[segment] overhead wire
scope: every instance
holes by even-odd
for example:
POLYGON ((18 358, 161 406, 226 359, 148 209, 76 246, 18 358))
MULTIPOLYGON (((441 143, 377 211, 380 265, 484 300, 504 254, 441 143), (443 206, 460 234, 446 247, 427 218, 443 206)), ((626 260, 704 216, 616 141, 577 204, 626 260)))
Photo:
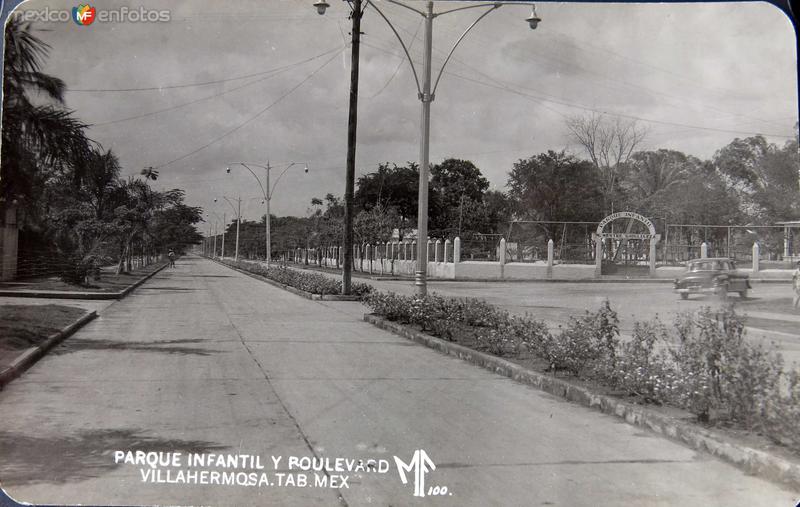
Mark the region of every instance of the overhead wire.
POLYGON ((320 54, 313 57, 284 67, 268 75, 234 88, 196 99, 173 106, 141 114, 98 123, 90 124, 93 126, 104 126, 134 120, 167 112, 232 93, 239 90, 268 80, 290 70, 295 67, 322 57, 335 52, 339 52, 342 50, 338 48, 320 54))
POLYGON ((189 152, 162 164, 154 166, 156 169, 163 168, 197 153, 224 139, 258 118, 291 94, 315 75, 337 57, 339 52, 343 51, 346 48, 341 48, 321 65, 314 70, 298 83, 286 92, 281 95, 275 100, 255 114, 228 131, 197 148, 189 152))
POLYGON ((164 90, 204 86, 246 79, 261 76, 297 66, 311 61, 334 51, 339 51, 339 48, 314 56, 304 60, 262 71, 233 77, 215 80, 199 82, 172 85, 131 88, 107 88, 85 89, 68 88, 68 92, 87 92, 92 93, 115 92, 159 91, 164 90))
MULTIPOLYGON (((651 123, 659 124, 732 134, 751 135, 762 135, 788 139, 792 139, 795 135, 789 135, 719 128, 695 125, 650 118, 602 109, 551 98, 542 97, 519 91, 506 84, 500 85, 489 83, 473 78, 448 71, 442 72, 462 80, 501 90, 534 100, 540 103, 548 102, 568 107, 616 117, 631 119, 651 123)), ((368 43, 361 43, 378 50, 382 51, 400 58, 405 58, 405 56, 368 43)), ((564 113, 553 110, 564 117, 564 113)))
MULTIPOLYGON (((647 93, 664 97, 696 107, 698 106, 718 113, 722 113, 733 117, 744 118, 781 128, 778 122, 781 120, 767 120, 739 112, 730 112, 699 101, 693 101, 642 85, 624 80, 620 80, 586 68, 572 61, 565 60, 556 56, 549 56, 535 55, 539 58, 565 64, 584 72, 587 72, 611 83, 617 83, 629 89, 638 89, 647 93)), ((674 77, 682 78, 677 74, 598 46, 594 46, 596 50, 605 52, 626 60, 664 72, 674 77)), ((499 81, 454 56, 452 60, 466 67, 492 81, 499 82, 499 81)), ((579 50, 583 50, 577 42, 573 42, 571 37, 559 31, 553 31, 563 38, 570 39, 572 46, 579 50)), ((624 89, 615 88, 606 84, 598 83, 599 85, 611 90, 624 92, 624 89)), ((472 37, 489 42, 482 34, 474 34, 472 37)), ((412 33, 407 29, 398 24, 396 28, 407 33, 412 33)), ((445 24, 441 28, 447 31, 453 31, 452 27, 445 24)), ((541 93, 541 91, 528 88, 529 90, 541 93)), ((442 52, 436 48, 433 48, 434 52, 442 52)), ((525 89, 523 86, 513 85, 520 88, 525 89)), ((692 80, 684 76, 684 80, 692 80)), ((669 104, 673 107, 678 107, 677 105, 669 104)), ((402 11, 403 15, 410 14, 402 11)))

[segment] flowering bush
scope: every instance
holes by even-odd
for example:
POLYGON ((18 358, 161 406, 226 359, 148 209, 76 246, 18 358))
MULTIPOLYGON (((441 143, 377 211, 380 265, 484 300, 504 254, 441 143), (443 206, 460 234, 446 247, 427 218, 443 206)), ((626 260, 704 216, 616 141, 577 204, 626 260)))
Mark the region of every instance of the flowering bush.
POLYGON ((781 356, 745 340, 744 321, 729 308, 721 310, 703 309, 695 314, 682 314, 676 321, 673 329, 669 329, 656 318, 648 322, 635 322, 630 340, 620 341, 618 316, 606 300, 598 311, 573 319, 557 333, 552 333, 544 323, 529 316, 513 316, 481 300, 443 297, 435 294, 423 298, 374 291, 363 298, 374 313, 405 324, 413 324, 436 336, 504 357, 519 357, 523 352, 547 361, 551 370, 586 376, 646 402, 672 405, 689 410, 704 422, 721 415, 745 428, 762 431, 775 441, 800 451, 800 370, 784 371, 781 356))
MULTIPOLYGON (((279 283, 297 288, 310 293, 323 295, 330 294, 341 294, 341 281, 319 273, 300 271, 280 266, 276 267, 267 267, 257 263, 241 261, 224 261, 225 263, 246 271, 263 276, 279 283)), ((366 284, 354 282, 351 286, 351 294, 362 297, 372 291, 372 287, 366 284)))
MULTIPOLYGON (((508 313, 480 300, 468 298, 446 298, 436 294, 431 294, 424 297, 412 296, 402 296, 392 293, 383 293, 375 291, 364 298, 364 302, 375 313, 391 320, 419 326, 422 330, 447 340, 467 343, 481 350, 486 350, 498 355, 515 356, 519 354, 521 341, 516 332, 522 324, 517 319, 509 317, 508 313)), ((537 323, 539 330, 545 326, 541 323, 537 323)))
POLYGON ((655 345, 658 340, 667 340, 667 330, 657 318, 650 322, 635 322, 631 340, 622 343, 620 352, 615 363, 615 368, 606 369, 606 379, 616 387, 621 389, 630 394, 643 397, 644 401, 662 404, 670 399, 676 386, 675 382, 676 374, 668 357, 662 352, 655 352, 655 345))
POLYGON ((748 428, 754 428, 764 420, 766 399, 778 388, 783 369, 782 357, 745 340, 744 321, 729 307, 718 312, 705 307, 695 315, 683 314, 676 323, 677 343, 669 349, 676 369, 675 385, 673 389, 673 402, 695 413, 701 421, 709 421, 712 411, 726 413, 728 418, 738 421, 748 428))
POLYGON ((767 396, 764 411, 764 423, 763 428, 767 436, 778 443, 788 446, 796 450, 800 450, 800 408, 800 371, 795 369, 785 374, 785 385, 780 385, 767 396))
POLYGON ((541 350, 542 356, 549 361, 551 371, 564 370, 575 375, 579 375, 585 370, 591 369, 595 376, 606 376, 615 370, 615 361, 619 340, 619 324, 617 314, 611 308, 607 299, 597 312, 591 313, 587 311, 584 316, 577 318, 571 316, 567 328, 561 328, 558 335, 547 334, 543 336, 541 350))

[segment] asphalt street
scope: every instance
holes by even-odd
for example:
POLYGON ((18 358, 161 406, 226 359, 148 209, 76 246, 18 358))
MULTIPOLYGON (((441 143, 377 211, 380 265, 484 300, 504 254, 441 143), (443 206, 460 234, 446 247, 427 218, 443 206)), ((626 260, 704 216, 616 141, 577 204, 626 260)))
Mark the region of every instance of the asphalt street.
MULTIPOLYGON (((98 505, 377 505, 748 506, 794 506, 800 495, 744 473, 730 465, 609 417, 564 401, 378 329, 360 320, 359 303, 309 301, 204 259, 189 257, 154 277, 128 297, 99 310, 100 317, 72 336, 0 393, 0 484, 12 497, 25 502, 98 505), (118 460, 126 451, 261 455, 271 486, 142 482, 148 466, 118 460), (300 474, 287 463, 290 457, 384 460, 391 465, 387 472, 328 472, 344 488, 306 487, 277 482, 278 474, 300 474), (403 485, 394 456, 409 464, 416 450, 424 450, 435 465, 427 474, 411 474, 403 485), (448 488, 443 496, 412 497, 418 476, 424 477, 426 488, 448 488), (283 458, 273 468, 271 457, 283 458)), ((549 284, 548 306, 575 297, 558 285, 549 284)), ((487 300, 502 298, 505 285, 480 284, 487 300)), ((452 290, 464 290, 467 285, 451 284, 452 290)))
MULTIPOLYGON (((754 283, 747 299, 741 300, 737 294, 731 293, 725 303, 713 296, 694 295, 688 300, 681 300, 672 290, 672 284, 663 282, 644 283, 608 282, 512 282, 428 281, 428 292, 454 297, 474 297, 482 299, 518 315, 528 314, 533 318, 544 321, 553 328, 567 324, 570 317, 582 315, 585 311, 597 311, 607 298, 620 319, 620 330, 623 335, 630 335, 635 322, 657 318, 668 327, 680 313, 695 311, 705 306, 718 307, 723 304, 732 304, 736 312, 746 317, 748 336, 769 348, 773 347, 783 355, 787 364, 800 364, 800 312, 792 308, 792 290, 790 281, 779 283, 754 283)), ((416 293, 413 281, 355 278, 357 282, 368 283, 383 291, 390 291, 400 294, 411 295, 416 293)), ((328 272, 329 276, 339 276, 328 272)))

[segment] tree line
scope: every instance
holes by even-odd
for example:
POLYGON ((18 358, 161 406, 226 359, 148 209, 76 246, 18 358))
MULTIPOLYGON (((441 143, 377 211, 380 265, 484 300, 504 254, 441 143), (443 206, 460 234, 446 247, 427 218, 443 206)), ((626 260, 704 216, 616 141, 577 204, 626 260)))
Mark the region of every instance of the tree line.
MULTIPOLYGON (((673 149, 643 149, 648 133, 635 122, 594 114, 569 118, 565 125, 572 141, 580 148, 577 154, 551 150, 517 160, 509 171, 505 190, 493 190, 480 169, 472 161, 450 158, 431 166, 429 209, 430 237, 468 239, 489 235, 508 235, 510 221, 598 222, 614 211, 629 210, 673 224, 732 225, 772 225, 779 221, 800 220, 800 164, 797 133, 782 145, 771 143, 762 135, 734 139, 705 160, 673 149)), ((416 230, 419 171, 417 163, 393 164, 386 162, 358 178, 354 201, 354 235, 357 243, 374 243, 405 238, 416 230)), ((305 217, 273 217, 272 242, 275 251, 341 244, 344 208, 341 198, 330 193, 323 198, 313 197, 305 217)), ((244 222, 241 234, 244 250, 263 255, 264 232, 262 224, 244 222)), ((558 236, 556 224, 543 224, 528 234, 544 241, 558 236)))
POLYGON ((20 270, 59 272, 66 280, 84 284, 89 274, 96 273, 101 265, 117 263, 117 272, 130 270, 134 256, 148 261, 170 248, 182 249, 203 239, 193 225, 202 220, 201 209, 184 204, 184 191, 177 189, 158 191, 149 185, 158 178, 158 172, 152 168, 143 169, 138 175, 124 178, 117 156, 87 136, 88 126, 67 109, 64 102, 65 82, 41 71, 50 46, 33 34, 30 24, 11 17, 6 26, 3 92, 2 149, 0 156, 0 209, 17 209, 17 222, 20 230, 22 254, 37 260, 40 265, 22 264, 20 270))

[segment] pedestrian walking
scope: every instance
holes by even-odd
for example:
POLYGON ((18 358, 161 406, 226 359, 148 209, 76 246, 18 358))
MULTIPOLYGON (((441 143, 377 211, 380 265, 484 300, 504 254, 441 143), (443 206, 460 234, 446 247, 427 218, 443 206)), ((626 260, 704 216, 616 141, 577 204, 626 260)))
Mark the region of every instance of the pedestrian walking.
POLYGON ((797 309, 800 307, 800 261, 798 261, 796 266, 797 266, 793 274, 793 286, 795 294, 794 296, 793 305, 794 308, 797 309))
POLYGON ((169 249, 168 255, 169 261, 169 267, 175 267, 175 253, 173 249, 169 249))

